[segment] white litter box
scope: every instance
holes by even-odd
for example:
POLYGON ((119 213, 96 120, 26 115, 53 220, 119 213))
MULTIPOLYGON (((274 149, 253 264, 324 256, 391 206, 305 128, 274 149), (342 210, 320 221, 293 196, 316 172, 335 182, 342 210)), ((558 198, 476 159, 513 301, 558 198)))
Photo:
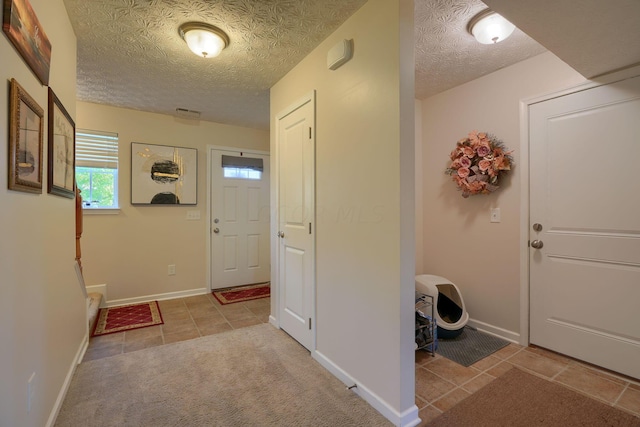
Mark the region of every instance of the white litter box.
POLYGON ((435 309, 434 316, 436 320, 437 330, 437 336, 440 338, 452 338, 462 333, 464 326, 468 323, 469 317, 461 294, 457 286, 447 279, 439 276, 424 274, 415 277, 415 284, 417 292, 429 295, 433 297, 435 309))

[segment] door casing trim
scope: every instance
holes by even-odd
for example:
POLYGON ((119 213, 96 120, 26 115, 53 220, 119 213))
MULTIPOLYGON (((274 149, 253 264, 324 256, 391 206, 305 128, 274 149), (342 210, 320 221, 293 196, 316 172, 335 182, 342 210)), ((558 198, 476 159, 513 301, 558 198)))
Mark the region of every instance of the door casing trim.
POLYGON ((207 175, 206 210, 207 229, 206 248, 206 289, 212 292, 212 264, 211 260, 212 250, 211 246, 212 242, 211 229, 212 220, 211 215, 211 204, 212 198, 211 194, 212 190, 211 180, 212 176, 212 150, 229 151, 240 151, 244 153, 260 155, 265 155, 271 157, 269 151, 246 149, 239 147, 221 146, 209 144, 206 147, 207 160, 206 177, 207 175))
POLYGON ((565 89, 538 96, 522 99, 519 104, 520 128, 520 173, 520 237, 519 241, 520 247, 520 344, 527 347, 530 343, 530 279, 529 250, 528 243, 529 239, 530 207, 530 165, 529 154, 530 144, 529 111, 531 105, 568 95, 632 78, 640 75, 640 65, 631 68, 593 79, 565 89))
MULTIPOLYGON (((271 235, 275 236, 279 228, 280 214, 278 205, 279 199, 279 127, 280 120, 309 102, 313 106, 312 129, 313 151, 314 155, 312 180, 314 210, 311 214, 314 230, 311 236, 313 252, 312 261, 313 266, 311 290, 312 295, 311 314, 312 321, 311 328, 311 345, 310 352, 313 357, 316 350, 316 284, 317 280, 316 271, 317 261, 316 257, 317 227, 315 205, 316 207, 316 158, 316 93, 315 88, 301 97, 276 114, 273 125, 275 130, 272 147, 274 154, 271 158, 271 196, 273 211, 271 218, 271 235)), ((279 242, 275 239, 271 239, 271 262, 273 267, 271 271, 271 282, 276 285, 271 288, 272 309, 269 323, 280 329, 280 307, 279 270, 280 261, 279 252, 279 242)))

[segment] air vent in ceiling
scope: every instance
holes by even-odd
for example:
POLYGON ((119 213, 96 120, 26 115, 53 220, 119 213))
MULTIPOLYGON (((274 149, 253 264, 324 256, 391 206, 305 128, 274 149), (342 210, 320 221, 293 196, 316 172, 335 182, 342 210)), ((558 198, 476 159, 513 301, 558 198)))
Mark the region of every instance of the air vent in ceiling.
POLYGON ((199 119, 201 114, 201 112, 193 110, 191 110, 183 108, 176 108, 176 115, 179 117, 189 119, 199 119))

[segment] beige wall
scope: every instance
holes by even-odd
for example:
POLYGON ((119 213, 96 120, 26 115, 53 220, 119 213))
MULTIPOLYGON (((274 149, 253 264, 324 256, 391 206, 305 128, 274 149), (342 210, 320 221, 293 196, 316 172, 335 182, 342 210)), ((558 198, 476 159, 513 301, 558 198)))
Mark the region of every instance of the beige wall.
MULTIPOLYGON (((46 425, 67 375, 82 344, 86 331, 84 298, 74 273, 75 243, 74 200, 47 194, 47 87, 41 85, 4 34, 0 38, 0 74, 2 81, 0 88, 0 246, 0 405, 0 426, 29 426, 40 427, 46 425), (43 193, 38 195, 8 190, 7 178, 9 81, 13 77, 45 111, 44 123, 43 193), (35 371, 35 390, 31 411, 27 414, 27 381, 35 371)), ((62 0, 31 0, 31 4, 52 46, 50 85, 71 116, 75 117, 76 40, 62 0)))
POLYGON ((83 265, 87 285, 107 283, 108 301, 143 297, 153 295, 208 289, 207 276, 207 172, 207 144, 259 150, 269 150, 269 131, 245 128, 202 121, 190 121, 170 116, 82 102, 78 102, 77 127, 89 129, 116 132, 119 136, 119 201, 121 209, 119 215, 85 215, 82 242, 83 265), (134 206, 130 204, 131 142, 197 148, 198 154, 197 206, 134 206), (186 220, 187 211, 200 211, 201 220, 186 220), (167 269, 169 264, 176 265, 176 275, 168 276, 167 269))
POLYGON ((361 387, 370 390, 398 414, 414 406, 413 316, 414 228, 414 178, 413 19, 413 3, 409 1, 371 0, 271 89, 271 148, 275 150, 276 115, 310 91, 316 89, 316 204, 317 210, 316 259, 317 353, 340 369, 361 387), (355 52, 352 60, 335 71, 327 70, 326 51, 343 39, 353 39, 355 52))
POLYGON ((468 311, 472 319, 512 332, 511 336, 516 339, 520 331, 519 319, 520 291, 520 233, 520 168, 527 168, 520 161, 520 126, 519 101, 571 87, 584 81, 581 76, 550 53, 545 53, 429 98, 422 101, 423 180, 424 272, 448 278, 460 288, 468 311), (458 140, 473 130, 489 132, 503 140, 508 148, 514 151, 515 167, 501 189, 490 195, 479 195, 464 199, 453 182, 443 173, 448 165, 449 154, 458 140), (490 223, 490 208, 501 208, 501 223, 490 223))

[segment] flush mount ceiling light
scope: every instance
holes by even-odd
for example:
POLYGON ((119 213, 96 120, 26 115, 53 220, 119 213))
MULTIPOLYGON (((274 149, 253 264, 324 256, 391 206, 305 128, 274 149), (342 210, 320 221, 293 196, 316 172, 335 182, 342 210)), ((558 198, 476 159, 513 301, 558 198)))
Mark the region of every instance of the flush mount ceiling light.
POLYGON ((179 34, 185 41, 192 52, 204 58, 210 58, 218 56, 223 49, 229 44, 230 40, 226 33, 220 29, 212 25, 198 22, 189 22, 179 26, 179 34))
POLYGON ((468 32, 474 36, 479 43, 486 44, 494 44, 504 40, 511 35, 515 28, 515 26, 500 15, 489 9, 486 9, 471 19, 467 28, 468 32))

